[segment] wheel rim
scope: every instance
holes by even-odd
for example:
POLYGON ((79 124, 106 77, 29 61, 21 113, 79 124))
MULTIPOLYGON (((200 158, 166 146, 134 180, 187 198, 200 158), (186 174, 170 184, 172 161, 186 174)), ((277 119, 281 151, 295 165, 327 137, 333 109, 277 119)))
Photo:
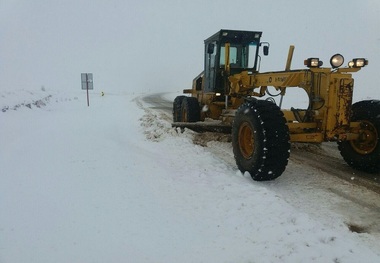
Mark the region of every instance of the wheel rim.
POLYGON ((245 159, 248 159, 252 157, 254 150, 254 145, 253 130, 250 125, 246 122, 245 122, 240 126, 238 135, 239 145, 240 151, 245 159))
POLYGON ((357 140, 354 140, 350 141, 351 145, 356 152, 360 154, 368 154, 374 151, 378 143, 378 134, 376 128, 371 122, 367 121, 362 121, 359 137, 357 140))

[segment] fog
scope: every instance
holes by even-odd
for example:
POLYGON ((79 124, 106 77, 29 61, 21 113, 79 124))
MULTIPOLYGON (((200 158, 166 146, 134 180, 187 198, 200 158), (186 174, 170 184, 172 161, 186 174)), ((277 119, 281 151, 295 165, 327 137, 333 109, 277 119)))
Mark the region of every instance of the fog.
POLYGON ((48 89, 69 90, 80 90, 80 72, 90 72, 94 74, 94 91, 115 92, 145 92, 178 91, 191 86, 192 79, 203 70, 203 40, 221 29, 231 29, 263 31, 263 41, 270 41, 270 56, 262 58, 261 71, 284 70, 289 45, 294 44, 296 47, 291 68, 304 68, 303 60, 309 57, 318 57, 324 61, 324 66, 328 66, 331 55, 341 53, 345 58, 345 65, 351 58, 364 57, 369 60, 369 65, 354 75, 356 87, 354 99, 371 98, 380 98, 380 82, 377 75, 380 68, 380 2, 376 0, 352 1, 343 0, 335 1, 326 0, 314 1, 297 0, 275 1, 237 0, 233 1, 217 0, 199 1, 163 0, 159 1, 149 0, 69 0, 65 1, 21 0, 0 0, 0 90, 34 89, 44 87, 48 89))

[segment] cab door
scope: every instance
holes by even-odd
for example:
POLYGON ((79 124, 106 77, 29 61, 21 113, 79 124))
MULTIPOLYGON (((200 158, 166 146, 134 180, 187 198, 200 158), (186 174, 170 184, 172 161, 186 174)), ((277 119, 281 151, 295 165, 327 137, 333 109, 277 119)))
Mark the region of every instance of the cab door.
POLYGON ((209 43, 205 46, 206 51, 205 54, 205 81, 204 86, 205 92, 214 92, 215 90, 215 80, 216 60, 216 54, 217 48, 216 41, 209 43))

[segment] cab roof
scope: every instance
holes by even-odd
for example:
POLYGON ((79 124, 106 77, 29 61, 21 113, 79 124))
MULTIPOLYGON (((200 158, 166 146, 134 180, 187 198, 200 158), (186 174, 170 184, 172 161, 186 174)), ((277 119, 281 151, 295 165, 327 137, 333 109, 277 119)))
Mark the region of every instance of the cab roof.
POLYGON ((229 42, 232 43, 239 43, 246 44, 255 41, 260 41, 261 35, 262 37, 262 32, 258 31, 248 31, 232 30, 222 29, 210 37, 205 40, 204 41, 205 44, 216 41, 223 43, 229 42))

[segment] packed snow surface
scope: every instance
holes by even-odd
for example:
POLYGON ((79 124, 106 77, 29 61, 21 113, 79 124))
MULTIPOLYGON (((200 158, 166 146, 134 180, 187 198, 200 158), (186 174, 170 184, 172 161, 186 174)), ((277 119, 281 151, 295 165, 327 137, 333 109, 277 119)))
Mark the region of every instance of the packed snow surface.
MULTIPOLYGON (((275 192, 271 182, 254 182, 248 174, 241 174, 234 165, 204 147, 193 143, 195 134, 190 131, 180 132, 170 127, 170 120, 160 117, 160 112, 145 103, 141 94, 109 94, 91 93, 89 108, 84 93, 43 91, 24 91, 0 92, 0 142, 0 262, 182 262, 380 262, 379 237, 371 234, 350 232, 344 219, 327 210, 323 201, 312 212, 288 202, 282 191, 275 192)), ((310 201, 313 192, 319 190, 311 187, 298 192, 298 202, 310 201)), ((306 169, 288 167, 282 178, 298 172, 299 178, 311 172, 306 169)), ((221 142, 214 142, 222 150, 229 154, 230 144, 221 142)), ((280 182, 275 187, 282 188, 280 182)))

